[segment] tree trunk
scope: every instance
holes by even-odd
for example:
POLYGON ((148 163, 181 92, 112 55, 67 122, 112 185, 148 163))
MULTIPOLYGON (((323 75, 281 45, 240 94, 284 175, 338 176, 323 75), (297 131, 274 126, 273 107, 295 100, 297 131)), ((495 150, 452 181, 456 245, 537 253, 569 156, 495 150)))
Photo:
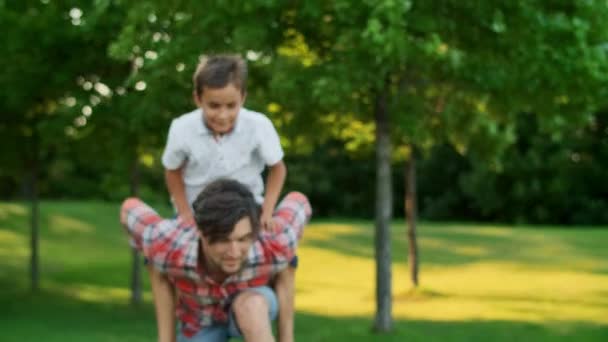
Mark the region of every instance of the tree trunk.
POLYGON ((389 332, 392 328, 392 311, 391 270, 390 227, 392 204, 392 190, 390 157, 391 153, 389 122, 386 94, 388 90, 382 89, 376 96, 375 110, 376 132, 376 213, 375 242, 376 276, 376 307, 375 330, 379 332, 389 332))
POLYGON ((414 288, 418 287, 419 282, 418 275, 418 267, 419 263, 416 233, 417 210, 416 199, 416 149, 414 145, 411 145, 411 156, 409 162, 406 163, 405 172, 405 182, 406 186, 405 199, 405 214, 407 221, 408 229, 407 229, 409 248, 409 256, 408 258, 410 271, 410 275, 414 288))
MULTIPOLYGON (((139 253, 136 249, 132 249, 132 262, 131 285, 131 304, 138 307, 142 301, 142 283, 141 274, 142 262, 139 253)), ((136 156, 133 156, 130 171, 130 196, 138 196, 139 190, 139 164, 136 156)))
POLYGON ((34 140, 32 159, 29 164, 28 195, 31 207, 30 226, 31 230, 30 235, 30 274, 31 290, 36 293, 39 289, 39 209, 38 186, 38 176, 39 162, 38 157, 37 142, 34 140))

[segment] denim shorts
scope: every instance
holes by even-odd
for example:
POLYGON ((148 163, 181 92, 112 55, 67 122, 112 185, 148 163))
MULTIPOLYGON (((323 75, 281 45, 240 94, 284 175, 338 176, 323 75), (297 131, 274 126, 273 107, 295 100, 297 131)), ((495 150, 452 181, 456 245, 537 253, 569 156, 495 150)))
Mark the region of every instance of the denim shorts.
MULTIPOLYGON (((189 338, 184 336, 180 331, 178 334, 177 342, 225 342, 232 338, 242 338, 242 336, 231 308, 230 311, 228 324, 219 324, 210 326, 203 329, 193 336, 189 338)), ((269 320, 274 321, 277 317, 279 308, 278 305, 278 299, 273 289, 267 286, 261 286, 247 289, 242 291, 254 291, 264 296, 269 304, 269 320)))

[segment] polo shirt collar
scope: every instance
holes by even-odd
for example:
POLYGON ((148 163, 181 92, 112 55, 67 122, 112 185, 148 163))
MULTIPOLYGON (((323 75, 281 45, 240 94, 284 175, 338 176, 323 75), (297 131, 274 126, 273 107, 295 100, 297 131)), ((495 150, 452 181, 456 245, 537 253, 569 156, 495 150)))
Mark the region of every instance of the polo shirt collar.
MULTIPOLYGON (((200 119, 199 124, 197 128, 198 133, 202 135, 213 135, 213 132, 209 129, 205 123, 204 119, 204 115, 203 110, 199 108, 197 111, 200 115, 200 119)), ((242 126, 242 121, 243 113, 245 109, 241 107, 237 116, 236 122, 234 127, 232 131, 227 134, 229 134, 234 132, 238 133, 243 129, 242 126)))

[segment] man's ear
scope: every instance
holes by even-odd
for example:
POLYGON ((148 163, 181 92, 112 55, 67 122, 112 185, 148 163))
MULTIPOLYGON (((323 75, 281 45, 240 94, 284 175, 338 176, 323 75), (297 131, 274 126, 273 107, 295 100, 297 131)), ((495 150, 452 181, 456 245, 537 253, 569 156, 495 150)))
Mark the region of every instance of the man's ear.
POLYGON ((209 242, 208 238, 207 238, 202 234, 200 230, 197 229, 197 233, 200 239, 201 243, 202 247, 209 246, 209 242))

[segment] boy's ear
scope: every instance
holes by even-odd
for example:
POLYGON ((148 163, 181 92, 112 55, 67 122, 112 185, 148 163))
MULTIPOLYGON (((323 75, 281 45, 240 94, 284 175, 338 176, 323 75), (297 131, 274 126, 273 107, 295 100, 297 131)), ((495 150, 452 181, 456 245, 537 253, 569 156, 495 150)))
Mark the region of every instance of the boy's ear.
POLYGON ((199 107, 201 107, 201 99, 199 95, 199 93, 198 95, 195 89, 192 93, 194 103, 199 107))
POLYGON ((242 94, 242 99, 241 104, 242 106, 245 102, 247 96, 247 92, 245 90, 242 94))

